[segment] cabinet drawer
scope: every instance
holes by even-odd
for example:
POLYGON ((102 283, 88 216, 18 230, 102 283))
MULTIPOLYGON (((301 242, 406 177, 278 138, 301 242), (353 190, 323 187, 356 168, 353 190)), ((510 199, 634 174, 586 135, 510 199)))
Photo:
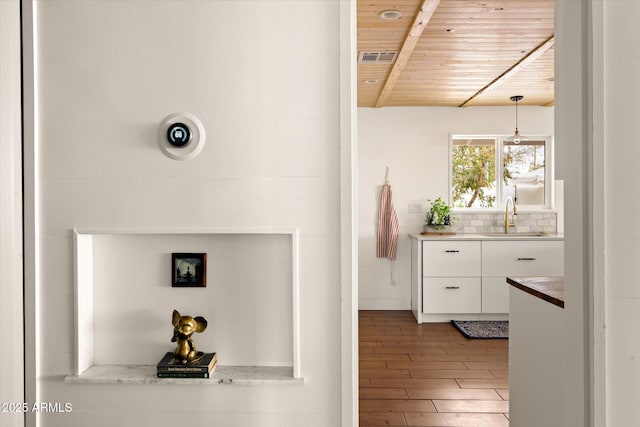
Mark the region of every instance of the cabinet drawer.
POLYGON ((423 242, 423 276, 433 277, 436 276, 453 276, 458 277, 477 276, 481 276, 481 242, 477 241, 434 241, 432 242, 423 242))
POLYGON ((506 281, 506 277, 484 277, 482 280, 482 313, 509 313, 509 286, 506 281))
POLYGON ((428 313, 479 313, 481 309, 481 278, 459 277, 454 277, 450 278, 423 278, 423 312, 428 313))
POLYGON ((545 275, 562 275, 564 270, 563 248, 565 243, 561 241, 484 241, 482 245, 482 276, 488 277, 495 276, 509 276, 524 275, 528 276, 545 275))

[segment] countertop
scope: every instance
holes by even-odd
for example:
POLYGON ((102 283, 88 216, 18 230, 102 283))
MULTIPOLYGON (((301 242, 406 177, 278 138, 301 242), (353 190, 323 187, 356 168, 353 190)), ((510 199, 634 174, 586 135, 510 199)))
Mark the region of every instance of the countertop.
POLYGON ((542 276, 540 277, 507 277, 507 282, 513 286, 529 294, 542 299, 562 308, 564 308, 564 276, 542 276))
POLYGON ((410 237, 422 241, 455 240, 467 240, 471 241, 476 240, 535 240, 533 241, 540 240, 554 240, 556 241, 565 239, 563 234, 550 233, 546 234, 533 232, 531 233, 512 233, 508 234, 500 233, 488 233, 484 234, 480 233, 466 233, 435 235, 426 235, 419 233, 410 234, 410 237))

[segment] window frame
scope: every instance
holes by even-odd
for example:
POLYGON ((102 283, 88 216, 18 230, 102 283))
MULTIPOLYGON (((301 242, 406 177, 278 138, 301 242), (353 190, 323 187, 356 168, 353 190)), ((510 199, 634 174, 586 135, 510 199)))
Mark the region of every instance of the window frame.
MULTIPOLYGON (((453 175, 453 141, 459 139, 493 139, 495 143, 496 185, 496 202, 494 207, 454 207, 454 211, 463 212, 481 211, 484 212, 501 210, 505 208, 503 197, 504 146, 503 142, 509 138, 509 135, 484 134, 449 134, 448 155, 448 192, 450 205, 453 204, 453 193, 452 189, 453 175)), ((555 162, 554 155, 553 137, 549 135, 526 135, 527 140, 544 141, 545 145, 544 153, 545 157, 545 169, 544 176, 545 182, 544 201, 544 205, 524 205, 518 204, 519 209, 537 211, 554 209, 554 196, 555 192, 554 185, 554 176, 555 162)))

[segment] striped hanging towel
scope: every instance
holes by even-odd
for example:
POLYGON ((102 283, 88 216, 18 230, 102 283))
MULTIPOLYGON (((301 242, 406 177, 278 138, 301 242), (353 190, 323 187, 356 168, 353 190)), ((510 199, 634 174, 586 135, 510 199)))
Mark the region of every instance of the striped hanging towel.
POLYGON ((376 255, 381 258, 387 258, 391 261, 396 259, 399 228, 398 219, 392 201, 392 195, 391 188, 388 181, 388 169, 387 172, 387 179, 385 184, 382 189, 379 212, 376 255))

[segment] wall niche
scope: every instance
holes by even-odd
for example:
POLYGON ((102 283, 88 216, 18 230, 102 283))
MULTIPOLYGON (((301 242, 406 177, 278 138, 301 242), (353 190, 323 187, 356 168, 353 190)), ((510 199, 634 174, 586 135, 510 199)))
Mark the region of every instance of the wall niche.
POLYGON ((76 347, 75 372, 65 380, 70 383, 86 382, 129 383, 197 382, 211 384, 283 382, 304 383, 300 375, 298 315, 298 233, 296 228, 253 230, 80 230, 74 229, 76 347), (198 349, 218 354, 218 366, 211 379, 158 379, 155 375, 155 365, 167 351, 173 351, 171 315, 174 308, 183 314, 204 316, 208 321, 207 330, 193 337, 198 349), (171 254, 178 252, 207 253, 206 287, 172 288, 171 254))

